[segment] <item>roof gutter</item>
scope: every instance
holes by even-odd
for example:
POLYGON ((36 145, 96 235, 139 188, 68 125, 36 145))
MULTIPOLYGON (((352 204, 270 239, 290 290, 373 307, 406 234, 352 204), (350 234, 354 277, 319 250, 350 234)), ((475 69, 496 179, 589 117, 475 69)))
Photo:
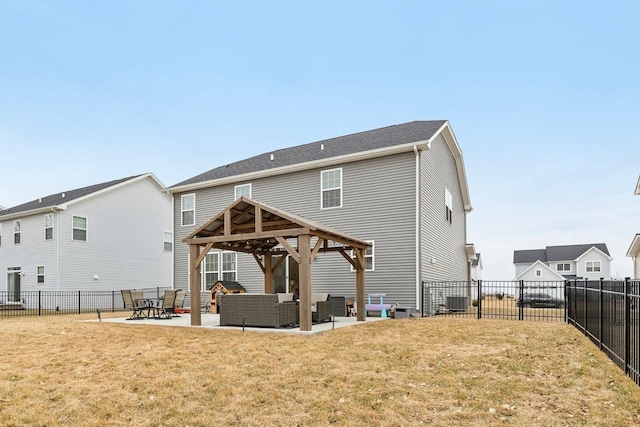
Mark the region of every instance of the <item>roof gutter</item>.
POLYGON ((415 142, 356 153, 333 157, 327 159, 317 160, 248 173, 242 174, 195 183, 171 187, 164 189, 169 193, 173 194, 187 191, 191 191, 234 183, 240 181, 246 181, 316 168, 331 166, 348 162, 364 160, 396 154, 413 151, 415 146, 419 149, 428 149, 430 145, 430 141, 419 141, 415 142))
POLYGON ((48 206, 39 208, 26 211, 22 211, 11 214, 4 215, 0 216, 0 221, 16 219, 39 214, 46 213, 53 211, 55 212, 66 209, 58 205, 50 205, 48 206))

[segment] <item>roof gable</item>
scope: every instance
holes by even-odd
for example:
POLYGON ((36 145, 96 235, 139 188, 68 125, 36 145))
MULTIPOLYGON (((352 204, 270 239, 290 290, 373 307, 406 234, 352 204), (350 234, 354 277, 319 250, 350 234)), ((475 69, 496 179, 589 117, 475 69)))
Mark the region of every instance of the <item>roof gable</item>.
POLYGON ((636 195, 640 195, 640 177, 639 177, 636 187, 634 194, 636 195))
POLYGON ((365 248, 371 244, 361 240, 327 226, 285 211, 277 209, 251 199, 241 197, 224 209, 182 240, 185 244, 191 241, 211 241, 213 248, 224 249, 250 253, 258 253, 271 250, 282 243, 280 237, 287 238, 301 234, 301 230, 305 229, 316 235, 332 241, 351 246, 365 248))
POLYGON ((640 233, 636 234, 630 246, 626 255, 628 257, 636 257, 640 256, 640 233))
POLYGON ((565 277, 560 274, 541 261, 537 260, 539 261, 536 261, 517 276, 514 280, 520 280, 521 277, 523 277, 534 268, 539 268, 543 270, 545 270, 551 273, 559 279, 557 280, 565 280, 565 277))

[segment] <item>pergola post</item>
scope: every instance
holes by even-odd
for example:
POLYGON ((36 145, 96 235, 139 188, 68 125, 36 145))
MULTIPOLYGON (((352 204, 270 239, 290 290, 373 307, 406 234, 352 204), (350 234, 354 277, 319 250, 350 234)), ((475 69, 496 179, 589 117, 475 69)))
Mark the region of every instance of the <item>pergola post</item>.
POLYGON ((364 262, 365 249, 355 249, 357 254, 356 259, 356 303, 357 321, 365 321, 365 267, 364 262))
POLYGON ((190 283, 189 290, 190 288, 191 322, 191 326, 201 326, 201 298, 200 287, 201 282, 200 263, 197 261, 200 254, 200 246, 197 244, 190 244, 190 283))
POLYGON ((273 263, 273 257, 271 252, 267 252, 263 255, 265 256, 264 261, 264 285, 265 293, 273 293, 273 271, 272 267, 273 263))
POLYGON ((310 234, 302 234, 298 236, 298 252, 300 257, 299 268, 299 303, 300 331, 312 331, 311 298, 311 238, 310 234))

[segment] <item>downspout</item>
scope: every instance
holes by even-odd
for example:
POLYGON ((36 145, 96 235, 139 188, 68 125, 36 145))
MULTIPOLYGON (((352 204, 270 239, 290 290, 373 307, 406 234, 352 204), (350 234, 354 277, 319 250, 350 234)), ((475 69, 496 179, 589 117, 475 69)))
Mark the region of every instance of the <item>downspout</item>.
POLYGON ((60 292, 62 268, 61 267, 61 258, 60 254, 61 246, 60 220, 60 213, 59 215, 60 210, 52 206, 51 210, 54 214, 55 220, 55 232, 58 234, 53 236, 56 238, 56 262, 57 266, 56 283, 56 290, 60 292))
POLYGON ((422 262, 421 249, 421 220, 420 216, 421 208, 421 199, 420 195, 421 191, 420 182, 420 153, 417 146, 413 145, 413 150, 415 154, 416 185, 416 209, 415 213, 416 217, 416 260, 415 258, 416 270, 415 274, 416 280, 416 309, 419 310, 421 305, 420 284, 422 262))
MULTIPOLYGON (((176 242, 175 225, 176 219, 175 212, 175 197, 170 191, 166 191, 167 196, 171 197, 171 224, 172 242, 171 265, 171 272, 170 270, 171 277, 170 284, 172 289, 176 289, 175 278, 175 258, 176 242)), ((189 288, 187 286, 187 291, 189 288)))

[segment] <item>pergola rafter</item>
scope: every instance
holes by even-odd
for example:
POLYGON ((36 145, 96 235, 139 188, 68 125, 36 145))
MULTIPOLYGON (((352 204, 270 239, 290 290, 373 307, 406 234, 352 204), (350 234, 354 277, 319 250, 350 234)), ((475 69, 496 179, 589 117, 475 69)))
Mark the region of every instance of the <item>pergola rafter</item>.
POLYGON ((277 262, 273 263, 273 256, 290 255, 299 265, 300 330, 311 331, 311 263, 321 253, 338 252, 356 269, 356 286, 357 320, 364 321, 365 278, 365 250, 371 244, 305 218, 268 206, 242 196, 215 216, 206 222, 182 241, 190 246, 190 259, 191 325, 201 325, 200 306, 200 266, 207 252, 212 249, 251 253, 264 274, 265 293, 273 293, 273 274, 286 258, 282 256, 277 262), (351 258, 347 251, 354 251, 356 258, 351 258))

